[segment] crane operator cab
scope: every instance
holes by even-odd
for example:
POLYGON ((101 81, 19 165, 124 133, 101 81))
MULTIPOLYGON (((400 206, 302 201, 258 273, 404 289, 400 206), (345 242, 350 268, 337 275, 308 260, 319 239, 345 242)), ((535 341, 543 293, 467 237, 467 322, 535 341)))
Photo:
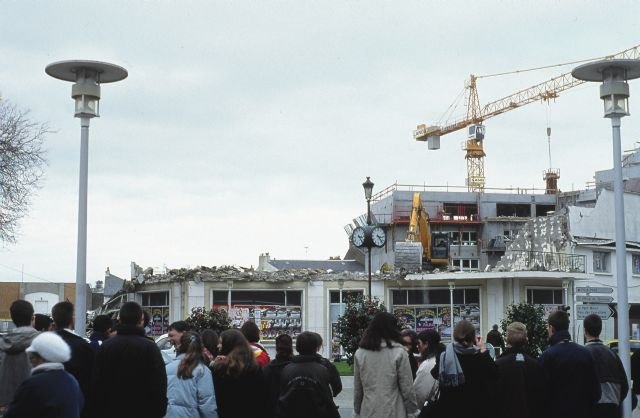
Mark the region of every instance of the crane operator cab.
POLYGON ((485 126, 480 124, 473 124, 475 125, 470 125, 468 129, 468 139, 472 139, 477 141, 481 141, 484 139, 485 133, 485 126))
POLYGON ((432 232, 432 259, 442 259, 447 260, 449 251, 448 238, 448 232, 432 232))

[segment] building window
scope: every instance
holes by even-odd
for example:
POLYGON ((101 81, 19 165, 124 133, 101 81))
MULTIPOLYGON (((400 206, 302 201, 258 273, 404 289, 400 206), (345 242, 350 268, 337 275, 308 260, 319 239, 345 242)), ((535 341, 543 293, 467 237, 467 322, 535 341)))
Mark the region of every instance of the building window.
POLYGON ((169 292, 165 291, 163 292, 146 292, 140 294, 142 300, 141 304, 143 308, 150 316, 150 325, 151 330, 150 334, 154 336, 158 336, 168 332, 169 322, 169 292))
POLYGON ((563 289, 557 288, 526 288, 526 301, 530 304, 541 305, 543 308, 547 316, 552 312, 557 310, 559 306, 564 305, 564 294, 563 289))
POLYGON ((230 291, 231 305, 229 315, 233 327, 240 328, 245 321, 253 321, 261 327, 261 340, 274 340, 278 334, 287 334, 294 337, 301 332, 302 316, 302 290, 226 290, 224 291, 213 291, 212 298, 214 308, 228 309, 230 291))
MULTIPOLYGON (((400 289, 392 290, 392 304, 391 311, 397 316, 402 317, 405 325, 419 332, 429 329, 437 330, 443 338, 451 339, 451 294, 449 288, 439 289, 400 289)), ((462 319, 470 320, 475 326, 478 333, 480 329, 480 292, 478 288, 456 288, 453 292, 453 311, 454 323, 462 319)))
POLYGON ((479 271, 479 259, 455 259, 450 262, 454 268, 457 267, 461 271, 479 271))
POLYGON ((593 272, 609 272, 609 253, 605 252, 593 251, 593 272))
POLYGON ((632 270, 633 274, 640 274, 640 254, 632 254, 632 270))

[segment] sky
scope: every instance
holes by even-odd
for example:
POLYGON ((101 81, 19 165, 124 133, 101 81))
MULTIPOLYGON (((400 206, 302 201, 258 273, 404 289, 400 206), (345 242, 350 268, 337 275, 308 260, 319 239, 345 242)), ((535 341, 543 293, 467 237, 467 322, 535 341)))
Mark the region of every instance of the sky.
MULTIPOLYGON (((325 259, 346 254, 349 240, 343 227, 367 210, 361 183, 369 176, 375 184, 374 193, 394 184, 463 186, 466 175, 462 131, 442 136, 439 151, 429 151, 426 144, 412 139, 416 124, 445 123, 448 117, 465 115, 464 86, 470 74, 486 75, 602 57, 640 44, 640 3, 632 1, 380 1, 187 1, 0 1, 0 95, 51 127, 45 141, 48 163, 42 186, 32 198, 29 214, 21 221, 16 243, 0 245, 0 281, 74 282, 76 267, 80 121, 72 116, 71 84, 47 76, 43 68, 55 61, 81 59, 111 62, 127 69, 130 76, 121 82, 102 85, 101 117, 90 121, 87 282, 99 281, 106 271, 128 279, 132 260, 143 267, 256 266, 261 252, 282 259, 325 259)), ((546 127, 551 126, 552 167, 561 169, 560 190, 583 189, 596 170, 612 168, 611 123, 603 118, 597 85, 588 83, 564 92, 552 104, 534 103, 486 120, 485 163, 487 187, 544 187, 542 172, 549 167, 546 127)), ((574 64, 477 80, 481 105, 572 70, 574 64)), ((631 82, 630 116, 622 120, 622 149, 632 149, 640 139, 640 93, 640 81, 631 82)))

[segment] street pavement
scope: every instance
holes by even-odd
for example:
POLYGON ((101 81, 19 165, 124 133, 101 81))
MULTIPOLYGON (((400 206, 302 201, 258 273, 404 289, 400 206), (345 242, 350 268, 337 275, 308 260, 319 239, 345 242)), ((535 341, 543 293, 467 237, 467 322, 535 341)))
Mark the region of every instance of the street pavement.
POLYGON ((354 382, 353 376, 341 376, 342 383, 343 389, 338 395, 335 399, 336 405, 340 408, 338 408, 341 418, 351 418, 354 416, 353 407, 353 386, 354 388, 353 380, 354 382))

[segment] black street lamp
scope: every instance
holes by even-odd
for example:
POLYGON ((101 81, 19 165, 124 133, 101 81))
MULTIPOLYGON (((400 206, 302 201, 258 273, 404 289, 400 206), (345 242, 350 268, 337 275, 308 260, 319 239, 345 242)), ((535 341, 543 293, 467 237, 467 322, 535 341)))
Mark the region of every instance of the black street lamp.
MULTIPOLYGON (((372 194, 374 184, 368 176, 363 184, 365 195, 367 202, 367 225, 371 225, 371 221, 370 202, 372 194)), ((371 259, 372 255, 372 248, 370 244, 368 247, 368 293, 369 299, 372 299, 372 290, 371 267, 372 263, 371 259)))
POLYGON ((368 295, 371 300, 372 296, 371 273, 372 267, 372 263, 371 259, 372 255, 372 247, 383 247, 386 243, 386 231, 380 226, 376 225, 372 225, 370 205, 374 183, 367 177, 363 185, 367 202, 367 225, 354 228, 351 235, 351 243, 358 248, 368 248, 368 295))
POLYGON ((372 192, 374 184, 370 179, 370 177, 366 177, 366 181, 362 184, 364 189, 365 195, 365 197, 367 201, 367 225, 371 225, 370 201, 371 200, 372 192))

